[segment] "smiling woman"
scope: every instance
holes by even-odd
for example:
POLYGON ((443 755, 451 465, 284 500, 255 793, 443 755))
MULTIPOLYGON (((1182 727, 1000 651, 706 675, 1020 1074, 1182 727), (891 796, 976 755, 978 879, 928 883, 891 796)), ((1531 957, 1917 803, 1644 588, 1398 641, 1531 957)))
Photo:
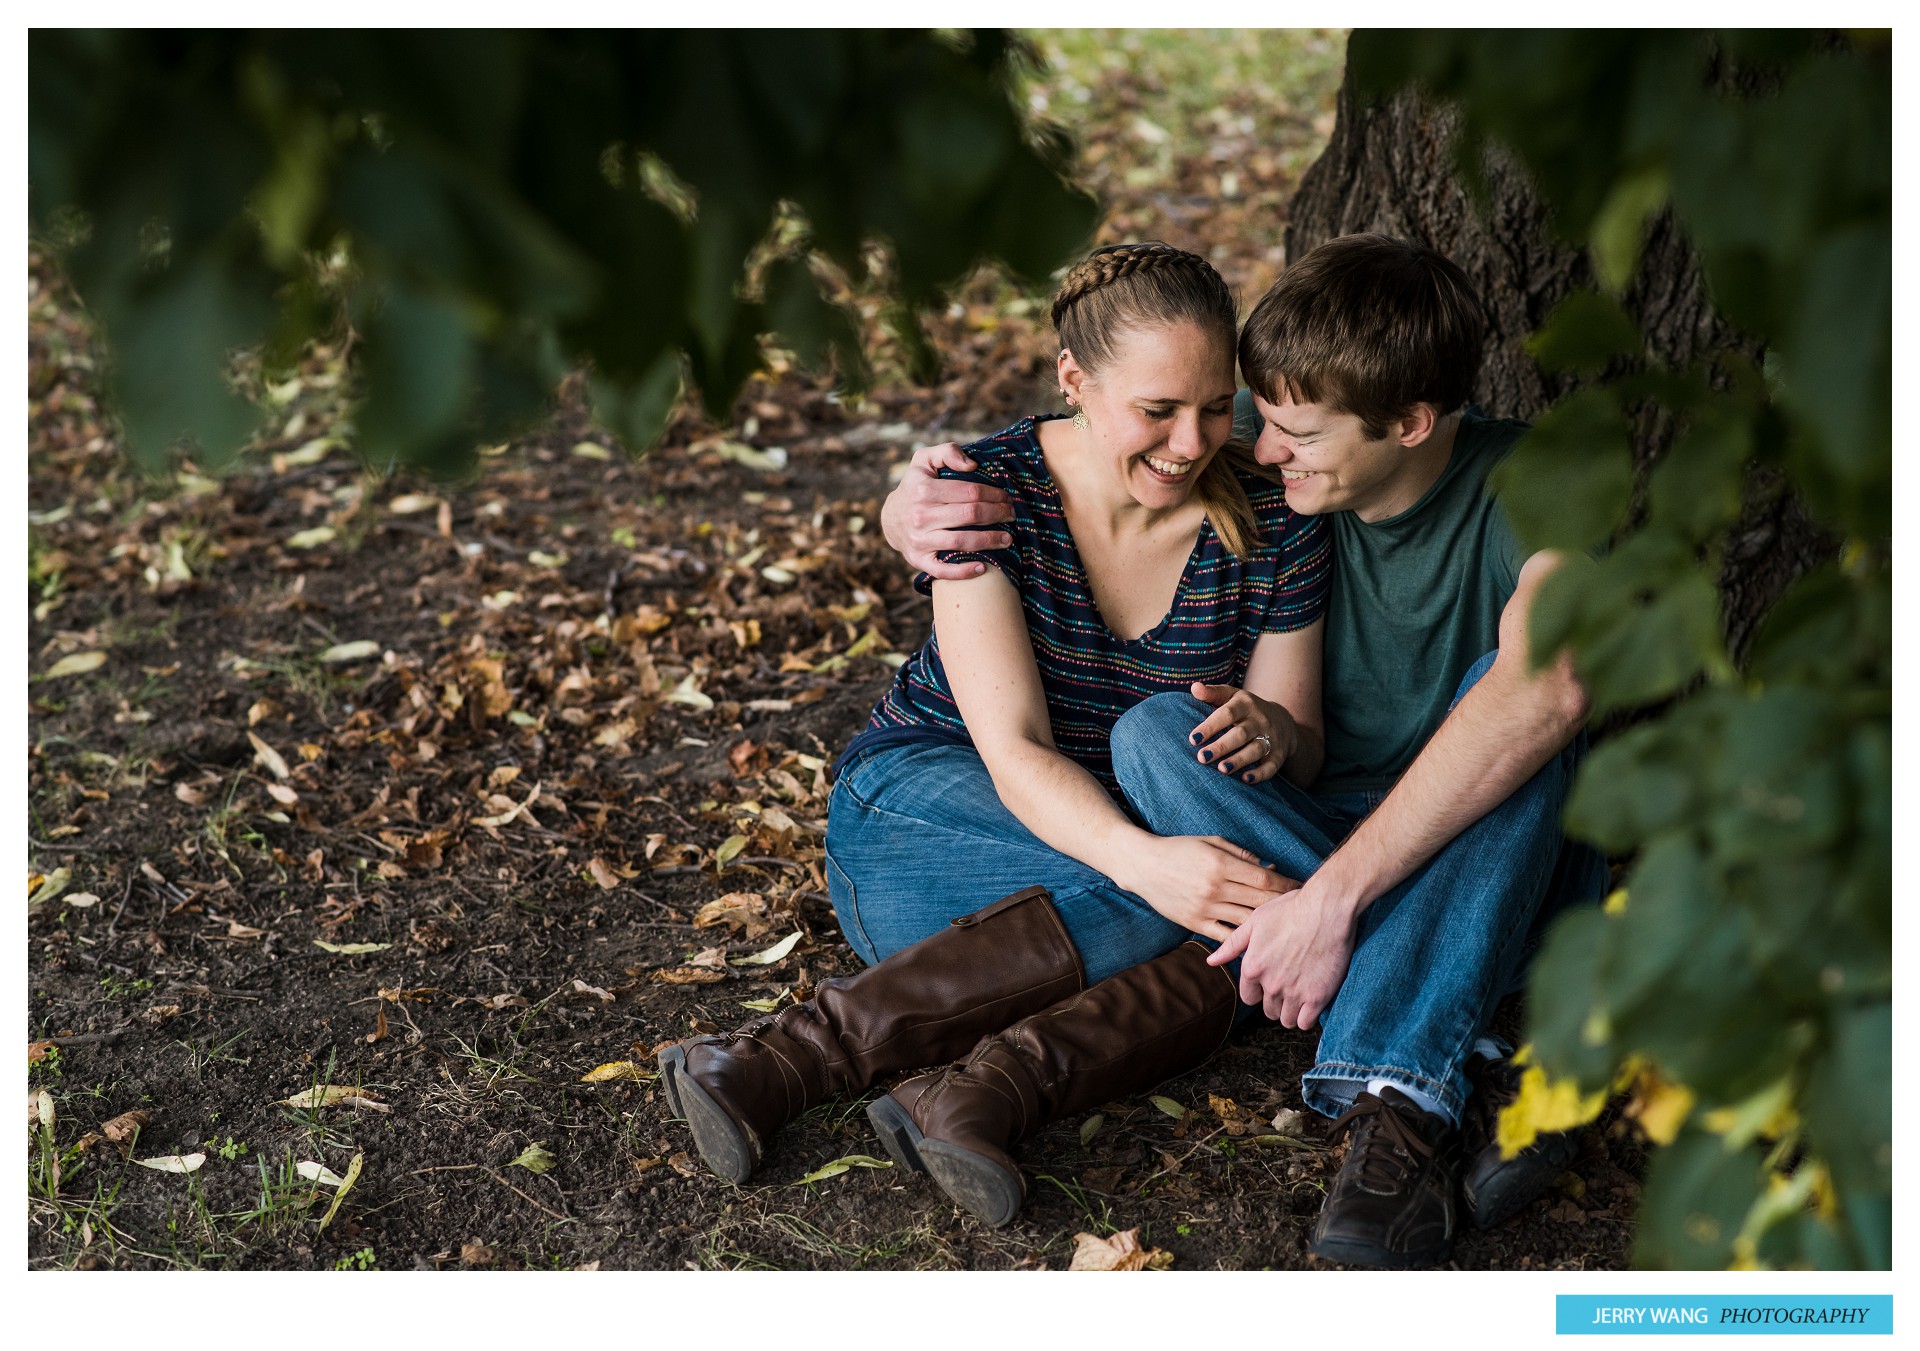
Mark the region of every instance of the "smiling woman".
POLYGON ((1320 650, 1330 564, 1324 524, 1293 512, 1281 488, 1226 448, 1232 421, 1235 306, 1224 282, 1205 259, 1161 243, 1106 247, 1069 272, 1053 305, 1061 390, 1076 415, 1038 414, 968 448, 964 476, 1008 493, 1016 506, 1007 547, 943 555, 944 563, 978 562, 972 576, 915 579, 934 599, 935 629, 838 762, 826 844, 830 891, 845 936, 871 969, 728 1039, 698 1039, 662 1053, 670 1091, 710 1166, 739 1182, 753 1170, 771 1130, 830 1094, 861 1091, 889 1072, 942 1064, 974 1047, 1021 1098, 1018 1125, 978 1106, 973 1061, 899 1087, 870 1111, 889 1151, 992 1224, 1009 1222, 1023 1197, 1012 1141, 1055 1117, 1155 1083, 1200 1062, 1224 1039, 1237 1007, 1232 977, 1205 962, 1206 951, 1263 902, 1293 885, 1218 836, 1155 833, 1120 805, 1181 774, 1308 782, 1321 763, 1320 650))

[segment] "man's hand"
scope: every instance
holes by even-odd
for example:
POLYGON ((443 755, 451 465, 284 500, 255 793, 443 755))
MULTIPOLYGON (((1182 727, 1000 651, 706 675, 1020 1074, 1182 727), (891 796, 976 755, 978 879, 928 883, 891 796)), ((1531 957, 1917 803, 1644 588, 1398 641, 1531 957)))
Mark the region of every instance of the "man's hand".
POLYGON ((967 481, 938 478, 936 470, 943 468, 971 472, 977 465, 954 443, 945 443, 916 450, 902 480, 882 505, 881 521, 884 538, 915 568, 937 579, 958 580, 979 576, 987 566, 981 562, 943 563, 934 555, 941 550, 982 551, 1009 547, 1012 539, 1005 532, 967 529, 1013 519, 1009 495, 997 487, 967 481))
POLYGON ((1135 843, 1108 860, 1104 869, 1119 885, 1144 899, 1155 911, 1191 932, 1221 940, 1230 939, 1235 927, 1250 923, 1272 897, 1292 890, 1299 884, 1262 865, 1253 853, 1218 836, 1157 836, 1133 831, 1135 843))
POLYGON ((1286 1027, 1304 1030, 1312 1027, 1340 989, 1352 955, 1358 912, 1334 900, 1323 898, 1311 877, 1299 890, 1264 903, 1207 958, 1209 964, 1220 965, 1241 957, 1240 994, 1241 1002, 1260 1005, 1267 1017, 1286 1027))

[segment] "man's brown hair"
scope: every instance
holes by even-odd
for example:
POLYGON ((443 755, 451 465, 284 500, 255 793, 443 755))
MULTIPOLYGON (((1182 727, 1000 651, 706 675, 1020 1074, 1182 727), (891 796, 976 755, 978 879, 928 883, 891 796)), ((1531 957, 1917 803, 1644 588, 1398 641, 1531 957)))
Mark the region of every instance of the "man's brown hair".
POLYGON ((1444 415, 1466 404, 1481 364, 1488 317, 1463 270, 1427 246, 1372 232, 1329 239, 1287 268, 1254 309, 1240 333, 1238 353, 1245 382, 1267 402, 1317 403, 1359 417, 1370 437, 1379 440, 1418 403, 1431 403, 1444 415))

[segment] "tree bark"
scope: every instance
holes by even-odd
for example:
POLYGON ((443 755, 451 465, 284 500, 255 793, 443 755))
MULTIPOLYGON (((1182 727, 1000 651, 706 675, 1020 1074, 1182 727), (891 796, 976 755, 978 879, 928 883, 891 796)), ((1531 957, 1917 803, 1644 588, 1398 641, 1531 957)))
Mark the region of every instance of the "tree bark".
MULTIPOLYGON (((1489 312, 1491 330, 1474 399, 1494 414, 1532 419, 1579 386, 1578 377, 1541 371, 1523 344, 1568 292, 1594 284, 1588 257, 1551 233, 1549 215, 1513 158, 1493 152, 1483 167, 1486 200, 1476 204, 1456 170, 1452 147, 1458 119, 1450 110, 1408 91, 1369 107, 1359 104, 1349 77, 1340 90, 1334 131, 1326 150, 1308 171, 1290 205, 1286 247, 1290 261, 1338 234, 1375 231, 1424 243, 1454 259, 1473 281, 1489 312)), ((1783 491, 1777 474, 1750 475, 1747 509, 1727 542, 1721 580, 1729 643, 1737 661, 1743 659, 1760 619, 1794 578, 1835 555, 1836 542, 1812 523, 1799 499, 1783 491)), ((1662 215, 1650 228, 1640 270, 1622 303, 1642 327, 1650 357, 1677 369, 1715 351, 1736 351, 1757 358, 1761 347, 1726 323, 1713 308, 1694 252, 1671 215, 1662 215)), ((1673 416, 1662 408, 1645 408, 1635 418, 1636 456, 1643 474, 1674 436, 1673 416)))

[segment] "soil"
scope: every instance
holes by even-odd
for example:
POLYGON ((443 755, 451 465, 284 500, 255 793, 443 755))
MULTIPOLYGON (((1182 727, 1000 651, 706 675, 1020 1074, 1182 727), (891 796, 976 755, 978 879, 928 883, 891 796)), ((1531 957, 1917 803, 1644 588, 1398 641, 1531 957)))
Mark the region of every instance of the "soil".
MULTIPOLYGON (((858 966, 836 929, 819 866, 826 762, 859 726, 892 675, 882 659, 924 637, 928 611, 875 529, 884 458, 847 446, 857 431, 931 420, 913 401, 852 428, 831 404, 803 395, 766 402, 791 457, 785 471, 755 470, 682 442, 635 464, 570 453, 592 433, 576 407, 457 491, 367 479, 347 457, 240 473, 199 496, 114 503, 125 472, 104 448, 35 460, 32 508, 74 511, 48 533, 65 557, 60 605, 31 626, 38 670, 73 652, 105 651, 98 670, 35 683, 30 768, 34 868, 72 878, 31 916, 29 1038, 56 1048, 31 1071, 54 1098, 65 1176, 31 1211, 34 1266, 498 1267, 1063 1268, 1080 1233, 1133 1229, 1184 1268, 1294 1268, 1339 1156, 1316 1124, 1276 1140, 1271 1117, 1295 1109, 1312 1037, 1269 1026, 1238 1038, 1209 1064, 1158 1089, 1182 1118, 1142 1095, 1109 1105, 1083 1144, 1086 1117, 1055 1125, 1021 1147, 1030 1200, 1014 1225, 991 1231, 951 1206, 923 1179, 859 1165, 815 1183, 805 1176, 846 1155, 883 1157, 858 1101, 829 1104, 782 1132, 752 1184, 732 1188, 702 1170, 652 1074, 658 1044, 749 1018, 748 1000, 783 999, 858 966), (333 1223, 318 1229, 327 1190, 286 1175, 301 1160, 344 1174, 357 1156, 362 1168, 333 1223), (82 1137, 127 1111, 147 1115, 128 1157, 82 1137), (745 957, 798 930, 799 946, 770 965, 687 964, 704 949, 745 957), (695 927, 703 905, 741 892, 752 928, 695 927), (326 1084, 351 1088, 364 1105, 291 1107, 284 1100, 326 1084), (197 537, 205 571, 169 581, 166 549, 197 537), (188 1178, 138 1166, 131 1159, 200 1152, 207 1163, 188 1178), (287 543, 325 514, 341 518, 334 540, 305 550, 287 543), (624 1060, 637 1078, 582 1082, 595 1067, 624 1060), (344 643, 368 644, 358 661, 320 656, 344 643)), ((1462 1268, 1610 1268, 1624 1263, 1640 1159, 1630 1138, 1600 1130, 1555 1193, 1498 1230, 1464 1235, 1453 1259, 1462 1268)), ((49 419, 92 415, 64 383, 48 393, 49 419)))

